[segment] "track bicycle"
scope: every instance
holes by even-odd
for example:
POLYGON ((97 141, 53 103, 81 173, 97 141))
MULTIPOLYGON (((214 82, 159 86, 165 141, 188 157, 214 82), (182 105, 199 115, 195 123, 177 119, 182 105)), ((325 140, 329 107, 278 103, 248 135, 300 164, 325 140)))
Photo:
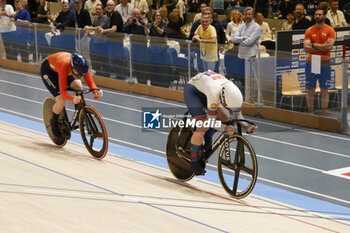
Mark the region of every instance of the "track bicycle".
MULTIPOLYGON (((227 132, 223 132, 212 144, 208 151, 204 151, 204 146, 202 145, 198 155, 201 159, 203 168, 215 151, 220 147, 217 159, 217 169, 220 181, 224 189, 233 197, 239 199, 243 198, 249 195, 253 189, 257 180, 258 170, 257 158, 254 150, 251 144, 242 134, 242 127, 240 123, 245 122, 249 124, 255 125, 254 123, 247 120, 239 119, 241 120, 231 120, 224 123, 227 125, 232 125, 236 127, 236 132, 230 136, 227 132)), ((192 127, 183 127, 175 126, 169 132, 166 147, 166 153, 168 165, 173 175, 178 179, 182 181, 187 181, 193 178, 194 174, 191 169, 191 138, 194 131, 192 127)), ((188 116, 185 116, 184 120, 185 122, 188 116)))
POLYGON ((103 159, 108 151, 108 134, 103 119, 97 110, 91 106, 86 104, 84 97, 83 95, 99 89, 81 90, 77 90, 69 88, 68 90, 74 92, 76 96, 81 95, 81 100, 79 104, 75 105, 75 110, 70 122, 65 107, 58 118, 58 127, 61 133, 60 137, 55 137, 52 131, 50 122, 53 116, 52 109, 53 106, 56 102, 55 98, 51 96, 45 98, 42 109, 43 113, 43 118, 47 133, 52 141, 58 146, 63 147, 71 137, 71 131, 79 128, 82 139, 85 146, 91 155, 98 159, 103 159))

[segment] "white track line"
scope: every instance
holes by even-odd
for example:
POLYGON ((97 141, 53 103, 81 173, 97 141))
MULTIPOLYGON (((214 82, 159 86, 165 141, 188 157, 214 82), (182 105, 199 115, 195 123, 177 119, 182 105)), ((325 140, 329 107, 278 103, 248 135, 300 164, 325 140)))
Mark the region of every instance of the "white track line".
MULTIPOLYGON (((343 154, 320 149, 307 146, 300 145, 279 140, 269 138, 262 136, 255 135, 251 135, 251 137, 259 139, 273 142, 290 146, 319 152, 347 158, 350 158, 350 155, 343 154)), ((143 128, 139 125, 135 124, 116 120, 108 118, 103 117, 104 119, 119 123, 133 127, 139 128, 143 128)), ((3 95, 31 102, 36 103, 41 105, 43 103, 42 102, 31 100, 16 96, 0 92, 0 95, 3 95)), ((98 101, 89 99, 89 101, 96 102, 94 103, 105 104, 102 102, 98 101)), ((158 132, 158 133, 167 135, 167 133, 166 132, 158 131, 155 130, 154 132, 158 132)), ((124 106, 116 105, 114 104, 110 104, 113 106, 117 107, 124 108, 124 106)))
MULTIPOLYGON (((350 141, 350 138, 347 138, 333 135, 321 132, 317 132, 309 130, 299 129, 297 129, 279 124, 275 123, 270 123, 262 121, 257 120, 255 119, 254 121, 259 123, 273 126, 291 130, 298 131, 310 134, 321 136, 328 137, 336 139, 350 141)), ((104 92, 116 95, 120 95, 125 96, 132 98, 140 99, 148 101, 156 102, 169 105, 181 107, 186 107, 185 104, 175 104, 168 101, 165 101, 154 99, 151 97, 147 97, 147 98, 130 94, 122 93, 119 91, 112 91, 104 90, 104 92)), ((0 72, 1 71, 17 74, 24 76, 26 76, 37 79, 41 79, 42 78, 38 75, 33 75, 26 73, 22 73, 17 71, 13 71, 0 68, 0 72)), ((102 104, 104 103, 102 102, 98 102, 102 104)))
MULTIPOLYGON (((266 156, 265 155, 257 154, 257 158, 258 157, 269 160, 285 164, 299 167, 316 171, 317 171, 322 173, 326 171, 320 169, 307 166, 295 163, 277 159, 266 156)), ((155 151, 161 154, 165 154, 165 151, 161 151, 153 148, 140 145, 122 140, 109 137, 110 140, 118 142, 122 142, 122 143, 130 145, 144 149, 146 149, 151 151, 155 151)), ((4 111, 18 115, 24 116, 25 117, 34 119, 38 121, 42 121, 42 118, 35 117, 21 113, 13 111, 0 108, 0 110, 4 111)), ((116 121, 116 122, 127 125, 129 125, 131 124, 119 121, 116 121)), ((163 133, 167 135, 166 131, 165 133, 164 131, 163 133)), ((73 109, 68 111, 72 111, 73 113, 73 109)), ((133 127, 135 127, 134 124, 133 127)), ((105 119, 107 118, 102 118, 105 119)))
MULTIPOLYGON (((278 182, 271 180, 259 177, 258 180, 260 180, 266 182, 283 187, 284 187, 295 190, 325 198, 336 201, 341 202, 346 204, 350 204, 350 201, 348 201, 330 196, 319 193, 304 189, 289 185, 278 182)), ((157 150, 150 147, 144 146, 137 144, 109 137, 110 140, 133 146, 142 149, 150 151, 159 152, 157 153, 165 154, 165 152, 163 151, 157 150)), ((33 119, 42 121, 42 119, 24 114, 0 108, 0 110, 6 111, 12 113, 28 117, 33 119)), ((215 165, 207 164, 207 166, 211 167, 217 170, 217 166, 215 165)), ((289 162, 281 161, 276 160, 278 159, 272 159, 272 160, 284 163, 289 164, 289 162)), ((306 168, 308 167, 301 165, 297 164, 293 164, 294 166, 298 166, 306 168)), ((315 170, 315 167, 311 169, 315 170)), ((258 155, 259 157, 262 155, 258 155)), ((266 159, 270 159, 272 158, 268 158, 266 159)))

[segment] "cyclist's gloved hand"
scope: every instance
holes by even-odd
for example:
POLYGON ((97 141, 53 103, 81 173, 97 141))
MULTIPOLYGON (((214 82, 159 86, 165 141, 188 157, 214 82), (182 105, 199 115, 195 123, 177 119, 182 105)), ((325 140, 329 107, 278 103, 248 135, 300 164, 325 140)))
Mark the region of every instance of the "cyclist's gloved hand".
POLYGON ((93 94, 95 95, 94 99, 98 99, 102 97, 103 95, 103 91, 102 90, 98 90, 93 94))
POLYGON ((243 126, 247 134, 255 134, 258 130, 258 126, 250 124, 251 125, 243 126))
POLYGON ((231 125, 227 125, 229 126, 225 126, 225 131, 229 133, 231 136, 235 131, 236 129, 237 128, 231 125))
POLYGON ((73 98, 73 102, 72 100, 73 104, 78 104, 80 102, 81 98, 81 96, 74 96, 73 98))

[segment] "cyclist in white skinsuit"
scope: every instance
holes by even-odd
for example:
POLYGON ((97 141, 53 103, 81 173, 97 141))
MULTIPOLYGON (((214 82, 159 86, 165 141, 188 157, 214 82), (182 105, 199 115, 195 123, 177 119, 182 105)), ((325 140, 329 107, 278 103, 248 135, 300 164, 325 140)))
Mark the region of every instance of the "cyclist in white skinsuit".
MULTIPOLYGON (((243 97, 238 87, 232 83, 232 82, 221 75, 211 71, 207 71, 198 74, 187 83, 184 90, 184 96, 186 104, 193 119, 200 121, 204 121, 211 118, 225 122, 229 120, 229 111, 231 111, 236 119, 244 119, 244 118, 241 112, 241 108, 243 101, 243 97)), ((212 143, 212 135, 218 130, 226 131, 231 134, 235 131, 235 127, 222 124, 221 128, 213 129, 215 128, 196 127, 196 128, 191 139, 191 170, 197 175, 202 175, 205 171, 201 164, 201 162, 197 155, 204 137, 205 141, 205 147, 208 148, 212 143)), ((257 131, 257 127, 243 123, 243 126, 248 133, 254 133, 257 131)))

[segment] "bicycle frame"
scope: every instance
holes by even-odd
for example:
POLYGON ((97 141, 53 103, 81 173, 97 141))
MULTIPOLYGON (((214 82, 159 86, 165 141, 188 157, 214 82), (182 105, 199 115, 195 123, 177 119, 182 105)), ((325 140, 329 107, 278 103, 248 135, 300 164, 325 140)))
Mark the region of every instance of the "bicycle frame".
POLYGON ((83 109, 86 104, 84 98, 83 94, 82 93, 78 95, 82 96, 81 97, 81 101, 78 105, 72 117, 71 121, 70 122, 67 113, 68 112, 65 112, 66 116, 66 118, 70 126, 70 130, 72 131, 80 127, 77 125, 76 124, 78 121, 81 110, 83 109))
POLYGON ((79 118, 80 113, 84 108, 86 105, 85 99, 83 94, 97 89, 92 89, 88 91, 76 90, 72 88, 68 88, 68 90, 76 92, 75 93, 75 94, 80 96, 81 97, 81 101, 80 102, 75 110, 75 111, 71 120, 70 122, 66 112, 66 118, 67 119, 70 126, 71 131, 75 130, 76 129, 80 127, 77 125, 76 124, 79 118))
MULTIPOLYGON (((228 140, 230 136, 227 132, 222 132, 220 136, 216 139, 214 143, 211 145, 210 150, 204 153, 204 158, 206 162, 212 155, 221 145, 223 143, 225 143, 225 149, 228 149, 228 140), (225 142, 226 140, 226 144, 225 142)), ((245 120, 232 120, 228 122, 225 122, 229 125, 235 125, 237 126, 237 130, 236 135, 242 135, 242 126, 238 123, 241 121, 247 121, 245 120)), ((176 146, 178 156, 183 158, 189 162, 191 162, 190 161, 186 155, 183 153, 188 153, 183 148, 176 146)), ((226 157, 229 158, 229 154, 228 154, 226 154, 226 157)), ((177 140, 176 145, 178 145, 178 141, 177 140)), ((225 150, 228 151, 229 152, 229 150, 225 150)))

